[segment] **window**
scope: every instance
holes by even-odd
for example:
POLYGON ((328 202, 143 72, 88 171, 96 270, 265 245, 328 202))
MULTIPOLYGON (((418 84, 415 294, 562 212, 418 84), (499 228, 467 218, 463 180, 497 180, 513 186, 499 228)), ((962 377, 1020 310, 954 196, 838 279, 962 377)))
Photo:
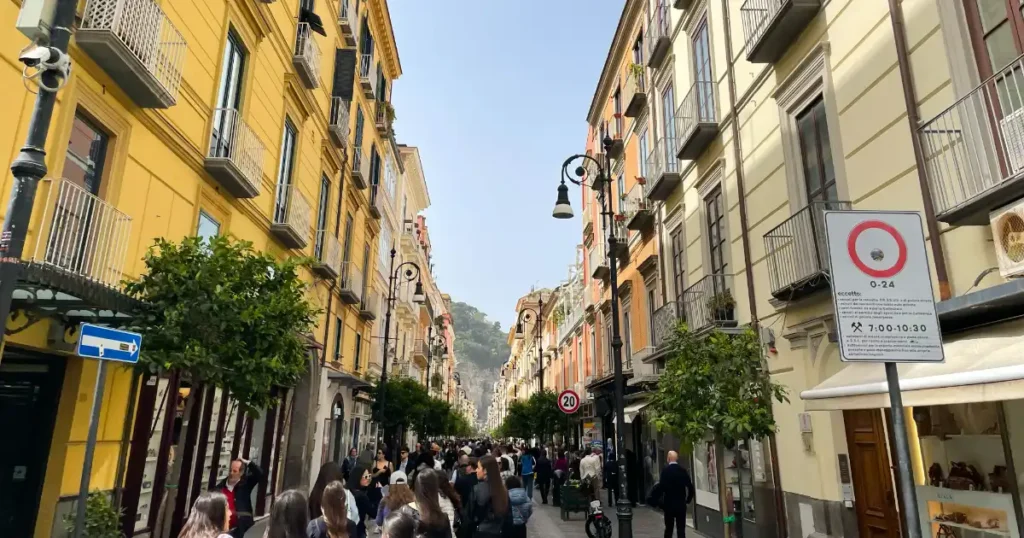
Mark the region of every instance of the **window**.
POLYGON ((674 113, 674 93, 673 88, 670 84, 662 93, 663 133, 665 142, 665 154, 660 157, 665 160, 666 164, 675 162, 674 150, 675 146, 675 138, 676 134, 675 130, 674 113))
POLYGON ((643 50, 643 35, 642 30, 638 34, 632 50, 633 62, 634 64, 643 65, 644 63, 643 50))
MULTIPOLYGON (((368 299, 367 294, 368 287, 371 280, 368 273, 371 254, 371 250, 370 243, 367 241, 364 245, 364 251, 362 271, 363 277, 363 287, 361 291, 361 306, 365 308, 368 299)), ((359 342, 357 338, 357 344, 359 342)))
POLYGON ((379 239, 379 245, 378 252, 380 272, 386 274, 388 270, 390 256, 391 242, 391 231, 385 227, 383 227, 379 239))
POLYGON ((346 216, 345 233, 343 245, 343 261, 346 262, 350 261, 350 254, 352 235, 353 223, 354 219, 352 214, 348 213, 346 216))
POLYGON ((323 242, 325 238, 328 215, 328 207, 330 191, 330 183, 328 177, 324 174, 321 179, 316 226, 316 239, 314 253, 315 257, 322 260, 322 256, 323 242))
POLYGON ((802 165, 808 202, 823 201, 833 201, 838 199, 835 174, 833 165, 824 104, 824 100, 820 97, 797 116, 796 121, 800 144, 802 165))
POLYGON ((622 101, 621 94, 621 87, 617 87, 613 97, 614 114, 615 124, 615 133, 614 131, 615 138, 621 138, 623 131, 622 101))
POLYGON ((381 167, 381 160, 376 148, 375 143, 371 148, 370 174, 371 180, 371 186, 375 194, 380 183, 381 167))
POLYGON ((206 212, 201 210, 199 216, 197 226, 197 236, 207 240, 218 235, 219 234, 220 224, 206 212))
POLYGON ((649 345, 653 345, 655 327, 656 297, 656 293, 654 287, 654 282, 652 282, 650 286, 646 290, 647 294, 646 299, 647 299, 648 321, 648 341, 649 345))
MULTIPOLYGON (((721 185, 714 188, 705 199, 705 208, 707 223, 707 239, 709 248, 710 274, 724 274, 727 266, 724 252, 727 245, 727 240, 724 236, 724 223, 723 206, 721 185)), ((714 279, 717 284, 719 279, 714 279)))
MULTIPOLYGON (((1002 70, 1024 52, 1024 17, 1020 0, 964 0, 966 18, 981 78, 985 79, 1002 70)), ((1016 81, 1003 80, 999 85, 1001 97, 1006 96, 1008 88, 1015 94, 1022 75, 1015 73, 1016 81)), ((1010 100, 1000 99, 1000 105, 1009 105, 1015 109, 1021 106, 1019 96, 1013 95, 1014 99, 1010 100)))
POLYGON ((648 142, 648 129, 645 127, 641 132, 638 138, 639 140, 639 154, 638 158, 639 162, 639 176, 646 179, 647 173, 648 142))
POLYGON ((611 314, 609 313, 603 317, 603 323, 602 330, 608 346, 602 348, 605 350, 604 373, 610 372, 612 368, 612 349, 611 345, 612 333, 612 321, 611 314))
POLYGON ((709 35, 707 20, 703 19, 697 26, 693 36, 692 42, 694 54, 694 72, 696 84, 696 90, 695 94, 698 120, 708 121, 714 118, 714 111, 713 76, 711 70, 709 35))
POLYGON ((355 126, 354 147, 361 148, 363 140, 364 132, 363 134, 365 119, 361 106, 357 105, 356 121, 355 126))
POLYGON ((596 328, 593 326, 591 326, 590 331, 590 346, 591 354, 590 369, 591 375, 596 375, 597 369, 597 360, 598 352, 596 346, 596 328))
MULTIPOLYGON (((90 262, 86 250, 98 248, 97 241, 102 242, 103 226, 92 226, 93 213, 100 210, 93 199, 73 189, 57 196, 56 210, 53 220, 52 235, 63 238, 47 256, 47 261, 59 264, 62 268, 79 271, 88 269, 90 262)), ((64 172, 67 182, 92 195, 98 195, 105 162, 109 137, 86 119, 76 113, 64 162, 64 172)))
POLYGON ((361 363, 362 341, 362 335, 357 332, 355 336, 355 347, 354 364, 354 368, 357 372, 361 370, 361 363))
POLYGON ((274 213, 274 223, 286 223, 288 219, 288 213, 290 190, 294 166, 296 134, 296 130, 290 119, 286 118, 282 143, 277 182, 277 189, 274 213))
POLYGON ((246 53, 241 41, 233 31, 229 32, 224 54, 214 117, 214 125, 211 140, 211 152, 214 157, 230 157, 230 145, 233 138, 234 125, 237 120, 237 112, 240 107, 242 81, 246 58, 246 53))
POLYGON ((679 224, 670 234, 670 239, 672 251, 672 258, 673 284, 677 302, 681 305, 683 300, 685 258, 684 248, 683 225, 679 224))
POLYGON ((335 321, 334 360, 336 362, 340 362, 342 355, 343 338, 344 328, 342 320, 340 317, 336 317, 335 321))
MULTIPOLYGON (((364 55, 372 55, 374 51, 374 40, 372 35, 370 32, 368 20, 365 15, 362 19, 360 35, 361 35, 360 52, 364 55)), ((369 69, 369 65, 364 66, 369 69)))
POLYGON ((381 65, 378 61, 376 73, 377 81, 377 94, 376 96, 379 101, 385 101, 387 98, 387 89, 385 76, 384 76, 382 64, 381 65))
POLYGON ((625 189, 625 183, 624 174, 620 173, 617 178, 617 188, 619 199, 621 204, 626 192, 625 189))
MULTIPOLYGON (((623 326, 622 328, 623 348, 625 352, 625 359, 627 360, 631 358, 633 352, 632 347, 631 328, 631 324, 630 320, 631 316, 631 310, 627 304, 623 310, 622 319, 623 326)), ((625 296, 624 301, 628 304, 630 298, 625 296)))
POLYGON ((576 340, 577 347, 576 352, 576 361, 574 371, 574 383, 580 381, 582 378, 582 373, 584 366, 583 339, 581 334, 576 340))
POLYGON ((98 195, 106 157, 106 153, 109 137, 91 122, 76 113, 65 157, 63 172, 65 179, 91 194, 98 195))

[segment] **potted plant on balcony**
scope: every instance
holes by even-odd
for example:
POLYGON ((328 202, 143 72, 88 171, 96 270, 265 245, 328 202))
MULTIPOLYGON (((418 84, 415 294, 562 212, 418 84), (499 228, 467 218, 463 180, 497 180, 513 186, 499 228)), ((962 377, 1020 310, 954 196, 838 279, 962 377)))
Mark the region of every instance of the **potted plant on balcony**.
POLYGON ((644 67, 642 64, 634 63, 630 63, 628 67, 628 73, 633 76, 639 80, 642 80, 644 73, 644 67))
POLYGON ((623 214, 619 213, 615 214, 614 219, 616 223, 620 223, 625 222, 626 218, 627 217, 623 214))
POLYGON ((715 322, 729 322, 734 321, 734 314, 735 300, 732 296, 730 290, 726 289, 712 295, 707 302, 707 306, 715 322))
POLYGON ((396 115, 394 107, 392 103, 385 101, 384 104, 386 121, 389 126, 395 121, 396 115))
POLYGON ((646 185, 646 178, 642 176, 636 176, 635 179, 637 184, 642 185, 640 186, 646 185))

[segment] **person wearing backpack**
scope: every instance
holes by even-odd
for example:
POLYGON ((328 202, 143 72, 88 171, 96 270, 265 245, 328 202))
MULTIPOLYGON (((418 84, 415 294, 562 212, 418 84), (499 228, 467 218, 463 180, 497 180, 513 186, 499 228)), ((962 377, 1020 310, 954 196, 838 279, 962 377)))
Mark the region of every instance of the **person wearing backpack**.
POLYGON ((503 538, 526 538, 527 534, 527 523, 532 513, 532 501, 528 496, 527 491, 523 486, 522 482, 519 477, 511 476, 505 480, 505 486, 508 491, 510 508, 510 527, 506 529, 503 538))

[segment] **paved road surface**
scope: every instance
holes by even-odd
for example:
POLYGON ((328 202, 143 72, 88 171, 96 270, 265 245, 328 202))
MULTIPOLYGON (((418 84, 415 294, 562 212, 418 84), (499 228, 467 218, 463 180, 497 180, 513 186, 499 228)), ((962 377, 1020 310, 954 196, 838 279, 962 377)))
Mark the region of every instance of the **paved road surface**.
MULTIPOLYGON (((533 515, 528 523, 528 538, 587 538, 585 530, 585 515, 581 513, 572 514, 569 521, 562 521, 559 509, 549 505, 542 505, 538 497, 535 501, 533 515)), ((633 510, 633 538, 662 538, 664 534, 663 518, 662 513, 643 506, 639 506, 633 510)), ((612 521, 613 537, 618 537, 617 523, 613 507, 605 512, 612 521)), ((706 538, 694 530, 687 528, 687 537, 694 538, 706 538)))

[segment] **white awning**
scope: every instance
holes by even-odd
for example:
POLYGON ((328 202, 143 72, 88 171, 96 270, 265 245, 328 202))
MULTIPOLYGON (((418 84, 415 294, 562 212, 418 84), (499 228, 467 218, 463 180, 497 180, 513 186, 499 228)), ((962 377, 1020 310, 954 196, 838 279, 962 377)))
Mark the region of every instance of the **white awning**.
MULTIPOLYGON (((965 338, 944 343, 945 363, 906 363, 898 365, 904 406, 917 406, 1024 399, 1024 327, 1019 323, 1002 324, 996 329, 975 332, 965 338)), ((851 363, 819 385, 800 394, 808 410, 832 410, 885 408, 890 406, 884 365, 879 363, 851 363)))
POLYGON ((624 407, 624 423, 631 424, 634 419, 642 409, 646 407, 650 402, 646 400, 643 401, 635 402, 624 407))

